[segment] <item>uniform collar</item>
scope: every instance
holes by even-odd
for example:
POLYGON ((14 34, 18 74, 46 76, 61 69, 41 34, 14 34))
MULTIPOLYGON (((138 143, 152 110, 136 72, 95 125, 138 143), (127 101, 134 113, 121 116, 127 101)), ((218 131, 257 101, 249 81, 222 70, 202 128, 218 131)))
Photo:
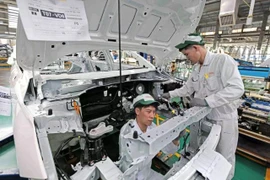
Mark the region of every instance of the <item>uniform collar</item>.
POLYGON ((211 60, 211 58, 210 58, 212 54, 211 52, 207 51, 206 54, 204 61, 203 66, 206 66, 210 64, 211 60))
MULTIPOLYGON (((138 124, 135 118, 133 124, 134 127, 132 128, 133 130, 138 132, 138 135, 141 135, 143 133, 138 124)), ((151 125, 147 127, 146 132, 150 129, 151 129, 153 125, 153 121, 151 125)))
MULTIPOLYGON (((209 65, 211 61, 211 57, 212 53, 208 51, 207 50, 203 65, 201 66, 208 66, 209 65)), ((197 63, 194 65, 194 70, 199 73, 200 71, 200 65, 201 64, 197 63)))
POLYGON ((143 133, 138 124, 135 118, 133 124, 134 125, 133 130, 138 132, 138 135, 141 135, 143 133))

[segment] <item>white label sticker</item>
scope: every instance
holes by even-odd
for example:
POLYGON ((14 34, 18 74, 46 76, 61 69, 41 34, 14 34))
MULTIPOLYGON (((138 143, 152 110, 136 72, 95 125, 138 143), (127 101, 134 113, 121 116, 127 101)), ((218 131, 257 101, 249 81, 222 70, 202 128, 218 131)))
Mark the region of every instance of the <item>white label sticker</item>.
POLYGON ((67 1, 59 0, 16 0, 19 8, 20 16, 24 29, 29 40, 52 41, 81 41, 90 40, 88 22, 83 1, 79 0, 65 0, 67 1))

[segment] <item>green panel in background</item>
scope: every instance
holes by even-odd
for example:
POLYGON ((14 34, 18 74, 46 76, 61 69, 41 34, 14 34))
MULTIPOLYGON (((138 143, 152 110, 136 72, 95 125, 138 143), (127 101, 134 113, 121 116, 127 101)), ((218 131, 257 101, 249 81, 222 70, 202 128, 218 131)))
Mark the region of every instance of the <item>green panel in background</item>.
MULTIPOLYGON (((7 170, 12 169, 16 169, 17 167, 16 154, 15 150, 14 141, 12 141, 0 147, 0 173, 1 171, 5 172, 7 170)), ((6 133, 11 132, 13 124, 12 121, 12 112, 10 116, 6 116, 0 115, 0 135, 3 135, 5 138, 6 133)))
POLYGON ((11 127, 12 125, 12 116, 4 116, 0 115, 0 131, 1 129, 2 128, 7 127, 11 127))
POLYGON ((13 141, 1 147, 0 148, 0 171, 16 168, 17 168, 16 154, 15 149, 14 143, 13 141))
POLYGON ((266 167, 263 166, 246 158, 239 155, 236 155, 236 164, 235 175, 233 179, 234 180, 263 180, 265 179, 266 167))

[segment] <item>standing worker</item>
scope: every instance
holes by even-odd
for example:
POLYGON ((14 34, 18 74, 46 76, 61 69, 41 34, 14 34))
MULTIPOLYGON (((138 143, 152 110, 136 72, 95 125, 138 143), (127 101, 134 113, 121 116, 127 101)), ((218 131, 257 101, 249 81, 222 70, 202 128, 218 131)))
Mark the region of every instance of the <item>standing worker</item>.
POLYGON ((181 52, 194 64, 193 70, 186 83, 182 88, 171 91, 162 95, 165 98, 192 96, 194 97, 191 101, 191 106, 208 106, 213 109, 206 118, 222 127, 221 134, 219 143, 217 147, 217 152, 221 153, 228 161, 232 165, 232 169, 227 179, 232 179, 234 175, 235 159, 235 154, 238 138, 238 120, 237 107, 234 101, 240 98, 244 92, 244 86, 239 72, 236 63, 233 58, 225 54, 215 54, 205 50, 203 38, 198 34, 189 34, 185 42, 178 45, 175 47, 181 52))

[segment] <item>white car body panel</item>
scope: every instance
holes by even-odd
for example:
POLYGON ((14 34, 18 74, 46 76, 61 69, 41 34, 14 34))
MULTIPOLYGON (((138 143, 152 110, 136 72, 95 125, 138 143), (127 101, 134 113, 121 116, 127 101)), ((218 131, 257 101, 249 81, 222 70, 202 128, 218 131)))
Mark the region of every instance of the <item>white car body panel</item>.
POLYGON ((209 135, 205 142, 201 145, 200 150, 186 165, 185 167, 184 167, 172 177, 168 179, 171 180, 188 180, 198 171, 201 173, 210 180, 222 179, 225 180, 229 173, 232 166, 231 165, 224 157, 215 151, 217 145, 219 141, 221 129, 222 128, 218 125, 213 125, 213 126, 209 135))
MULTIPOLYGON (((71 79, 86 80, 90 80, 105 79, 111 77, 119 77, 119 71, 111 71, 109 72, 103 72, 95 73, 97 72, 92 72, 81 74, 62 74, 57 76, 53 75, 40 75, 40 79, 45 81, 48 80, 65 79, 71 79)), ((133 70, 126 70, 122 72, 122 75, 129 75, 141 73, 152 72, 156 70, 142 69, 135 69, 133 70)))
MULTIPOLYGON (((32 41, 28 40, 20 19, 18 23, 17 36, 16 62, 13 66, 11 73, 11 83, 17 96, 16 115, 14 118, 14 136, 19 170, 22 177, 41 179, 50 178, 46 171, 44 164, 48 164, 51 162, 43 162, 43 158, 40 150, 41 149, 38 139, 34 119, 41 116, 45 113, 41 106, 44 95, 42 92, 43 85, 52 80, 87 80, 90 82, 96 80, 101 80, 119 76, 119 71, 97 72, 91 72, 79 74, 44 75, 39 72, 48 65, 67 55, 82 51, 97 50, 107 50, 118 49, 117 1, 113 0, 85 0, 84 3, 89 25, 89 30, 91 41, 70 42, 44 41, 32 41), (36 98, 25 104, 26 95, 31 79, 34 86, 32 92, 37 87, 36 98)), ((187 34, 193 32, 198 24, 204 8, 205 0, 194 0, 190 1, 180 0, 170 0, 166 1, 154 0, 121 0, 121 8, 122 40, 121 38, 122 49, 147 53, 153 55, 158 66, 178 55, 178 51, 174 46, 184 41, 187 34)), ((122 75, 126 77, 125 81, 129 81, 128 76, 155 72, 155 67, 148 62, 140 60, 147 68, 140 69, 122 70, 122 75)), ((77 96, 83 92, 82 90, 77 96)), ((61 98, 68 98, 64 96, 61 98)))
POLYGON ((20 175, 27 178, 30 174, 32 178, 43 179, 47 178, 47 177, 41 156, 38 143, 33 120, 33 116, 29 110, 24 104, 23 100, 28 86, 28 82, 31 77, 30 73, 25 71, 23 75, 15 61, 15 65, 12 67, 11 74, 11 83, 13 87, 16 94, 16 98, 17 104, 14 104, 16 107, 13 130, 14 135, 14 139, 16 146, 16 154, 18 166, 20 170, 20 175))
MULTIPOLYGON (((122 35, 121 44, 123 49, 149 53, 157 58, 157 61, 160 65, 164 59, 171 59, 178 54, 178 50, 174 46, 184 41, 187 34, 194 31, 198 24, 204 8, 205 0, 194 0, 187 2, 184 0, 173 1, 175 0, 162 1, 156 0, 147 1, 139 0, 121 0, 122 15, 121 19, 122 29, 121 31, 122 35), (146 43, 148 45, 142 45, 146 43)), ((71 53, 92 49, 118 49, 117 8, 116 1, 110 0, 93 0, 89 1, 84 1, 88 22, 91 41, 72 42, 28 41, 20 19, 17 31, 17 47, 21 47, 17 49, 18 64, 24 69, 35 70, 42 69, 57 59, 71 53)))

